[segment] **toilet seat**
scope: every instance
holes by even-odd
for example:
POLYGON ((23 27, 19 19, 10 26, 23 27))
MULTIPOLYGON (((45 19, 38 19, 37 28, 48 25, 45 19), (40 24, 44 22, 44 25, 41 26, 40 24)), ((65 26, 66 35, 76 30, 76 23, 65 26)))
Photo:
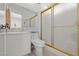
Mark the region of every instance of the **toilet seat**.
POLYGON ((42 40, 38 39, 34 39, 33 41, 32 39, 32 43, 36 46, 40 47, 44 47, 45 46, 45 42, 42 40))

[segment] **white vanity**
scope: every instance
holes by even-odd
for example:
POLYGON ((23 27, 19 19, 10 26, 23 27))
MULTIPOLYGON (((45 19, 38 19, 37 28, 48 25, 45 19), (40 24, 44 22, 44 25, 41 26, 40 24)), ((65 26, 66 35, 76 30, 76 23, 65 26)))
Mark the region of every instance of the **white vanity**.
POLYGON ((30 34, 29 32, 7 32, 5 33, 0 33, 0 57, 1 55, 12 56, 19 56, 26 55, 31 52, 31 47, 30 34))

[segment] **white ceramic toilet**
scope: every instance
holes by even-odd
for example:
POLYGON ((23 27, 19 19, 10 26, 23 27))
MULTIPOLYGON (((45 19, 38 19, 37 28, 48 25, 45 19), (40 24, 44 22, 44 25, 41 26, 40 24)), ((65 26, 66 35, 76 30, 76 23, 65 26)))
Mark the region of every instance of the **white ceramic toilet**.
POLYGON ((35 55, 39 56, 43 56, 43 49, 45 46, 45 42, 42 40, 40 40, 37 33, 32 33, 32 37, 33 37, 31 41, 35 48, 35 55))

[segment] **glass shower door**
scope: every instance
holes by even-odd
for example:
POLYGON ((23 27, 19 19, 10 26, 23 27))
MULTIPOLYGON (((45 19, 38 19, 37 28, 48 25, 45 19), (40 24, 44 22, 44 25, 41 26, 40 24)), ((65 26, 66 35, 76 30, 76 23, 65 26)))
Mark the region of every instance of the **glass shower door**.
POLYGON ((60 4, 54 7, 54 47, 55 47, 63 51, 73 55, 77 55, 77 29, 76 25, 77 17, 77 5, 75 4, 67 4, 61 3, 63 4, 60 4))
POLYGON ((42 14, 42 40, 44 40, 47 44, 52 45, 51 38, 51 31, 52 33, 51 28, 51 9, 48 10, 43 13, 42 14))

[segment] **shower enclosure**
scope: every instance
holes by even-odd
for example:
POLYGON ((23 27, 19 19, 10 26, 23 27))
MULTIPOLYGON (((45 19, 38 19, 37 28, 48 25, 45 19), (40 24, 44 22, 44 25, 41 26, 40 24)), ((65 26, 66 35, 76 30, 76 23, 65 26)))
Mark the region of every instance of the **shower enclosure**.
POLYGON ((77 9, 78 8, 79 8, 79 5, 78 4, 72 3, 56 3, 52 5, 45 10, 41 12, 41 30, 42 40, 43 40, 47 43, 45 44, 51 47, 56 49, 57 50, 69 55, 79 55, 78 50, 79 52, 79 47, 77 46, 79 46, 78 42, 79 44, 78 33, 78 18, 77 20, 78 16, 77 9), (78 6, 77 8, 77 4, 78 6))

